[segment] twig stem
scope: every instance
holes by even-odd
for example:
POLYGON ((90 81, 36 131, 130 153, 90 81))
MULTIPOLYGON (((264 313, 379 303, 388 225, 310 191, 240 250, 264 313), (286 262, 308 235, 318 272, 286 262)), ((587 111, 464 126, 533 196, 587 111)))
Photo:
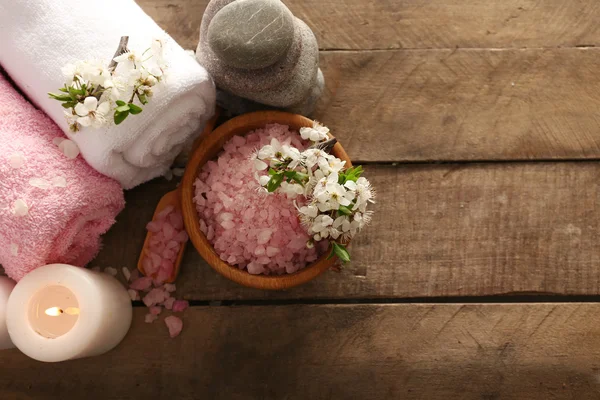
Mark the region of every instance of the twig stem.
POLYGON ((118 63, 113 59, 128 51, 127 46, 129 38, 128 36, 122 36, 120 39, 119 45, 114 55, 111 60, 109 65, 108 68, 111 73, 112 74, 116 68, 118 63))

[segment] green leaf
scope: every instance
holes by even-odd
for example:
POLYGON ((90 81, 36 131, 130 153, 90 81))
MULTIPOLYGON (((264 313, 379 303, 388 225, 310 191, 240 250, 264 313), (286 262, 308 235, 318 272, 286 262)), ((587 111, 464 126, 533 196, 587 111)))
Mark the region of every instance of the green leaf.
POLYGON ((127 104, 127 103, 121 100, 117 100, 116 103, 119 106, 123 106, 127 104))
POLYGON ((338 213, 342 215, 350 215, 352 214, 352 210, 346 206, 341 205, 338 210, 338 213))
POLYGON ((350 261, 350 255, 345 246, 334 242, 332 243, 333 249, 332 249, 336 256, 344 263, 346 263, 350 261))
POLYGON ((67 87, 64 87, 59 89, 61 92, 68 93, 68 89, 65 88, 67 87))
POLYGON ((114 121, 116 125, 118 125, 124 121, 127 117, 129 115, 129 111, 121 112, 116 111, 114 115, 114 121))
POLYGON ((127 105, 123 105, 118 107, 114 110, 119 113, 129 112, 130 111, 130 107, 127 105))
POLYGON ((345 171, 344 174, 346 181, 352 181, 356 182, 363 172, 363 168, 359 165, 360 166, 350 168, 345 171))
POLYGON ((138 98, 143 105, 147 104, 148 102, 146 95, 142 94, 138 94, 138 98))
POLYGON ((61 104, 63 108, 69 109, 67 108, 73 108, 75 107, 77 103, 69 101, 70 102, 65 102, 61 104))
POLYGON ((268 192, 273 192, 280 186, 283 181, 284 177, 283 173, 277 173, 273 175, 272 174, 271 178, 267 184, 267 188, 268 192))
POLYGON ((50 93, 48 93, 49 97, 56 100, 61 101, 70 101, 72 100, 70 96, 69 95, 65 95, 50 93))
POLYGON ((132 103, 130 103, 128 104, 130 112, 130 113, 134 115, 138 114, 142 112, 142 108, 132 103))
POLYGON ((273 176, 274 175, 278 172, 272 168, 269 168, 268 172, 269 176, 273 176))

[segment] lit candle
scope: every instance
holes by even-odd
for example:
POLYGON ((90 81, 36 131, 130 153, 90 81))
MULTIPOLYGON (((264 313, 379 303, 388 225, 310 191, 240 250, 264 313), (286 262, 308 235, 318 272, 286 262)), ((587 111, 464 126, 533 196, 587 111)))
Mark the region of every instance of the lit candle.
POLYGON ((97 355, 107 352, 116 346, 123 339, 130 327, 132 318, 132 307, 129 295, 123 285, 110 275, 63 264, 54 264, 41 267, 31 272, 18 282, 8 299, 6 324, 11 338, 16 347, 30 357, 40 361, 55 362, 97 355))
POLYGON ((1 275, 0 280, 0 350, 7 349, 15 347, 11 340, 7 329, 6 322, 6 312, 8 299, 15 285, 15 282, 8 278, 1 275))

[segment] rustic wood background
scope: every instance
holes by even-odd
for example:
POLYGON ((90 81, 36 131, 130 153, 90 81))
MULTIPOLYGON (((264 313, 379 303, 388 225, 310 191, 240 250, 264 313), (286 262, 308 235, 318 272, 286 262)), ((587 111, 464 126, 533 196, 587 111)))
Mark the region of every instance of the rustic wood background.
MULTIPOLYGON (((330 272, 303 287, 284 292, 268 293, 237 286, 213 272, 189 245, 177 291, 194 305, 184 315, 185 329, 180 337, 171 341, 162 322, 144 324, 144 308, 137 308, 133 327, 122 345, 104 356, 52 365, 33 362, 15 350, 1 353, 0 392, 2 399, 261 399, 485 399, 600 399, 600 225, 597 184, 600 177, 600 51, 600 3, 596 0, 284 0, 294 13, 313 29, 321 46, 321 62, 327 86, 315 116, 332 128, 354 161, 362 163, 379 194, 374 222, 353 244, 354 261, 340 273, 330 272)), ((128 206, 106 238, 104 249, 94 265, 134 268, 144 237, 144 227, 161 195, 177 184, 158 179, 127 193, 128 206)), ((200 20, 208 0, 137 0, 140 5, 185 48, 196 48, 200 20)))

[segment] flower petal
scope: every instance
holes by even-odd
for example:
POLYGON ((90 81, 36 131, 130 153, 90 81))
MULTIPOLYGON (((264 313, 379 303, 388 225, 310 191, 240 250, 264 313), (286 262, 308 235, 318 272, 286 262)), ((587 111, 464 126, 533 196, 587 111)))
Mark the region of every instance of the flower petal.
POLYGON ((86 97, 83 104, 88 111, 95 111, 97 108, 98 104, 98 100, 96 97, 92 96, 87 96, 89 97, 86 97))

